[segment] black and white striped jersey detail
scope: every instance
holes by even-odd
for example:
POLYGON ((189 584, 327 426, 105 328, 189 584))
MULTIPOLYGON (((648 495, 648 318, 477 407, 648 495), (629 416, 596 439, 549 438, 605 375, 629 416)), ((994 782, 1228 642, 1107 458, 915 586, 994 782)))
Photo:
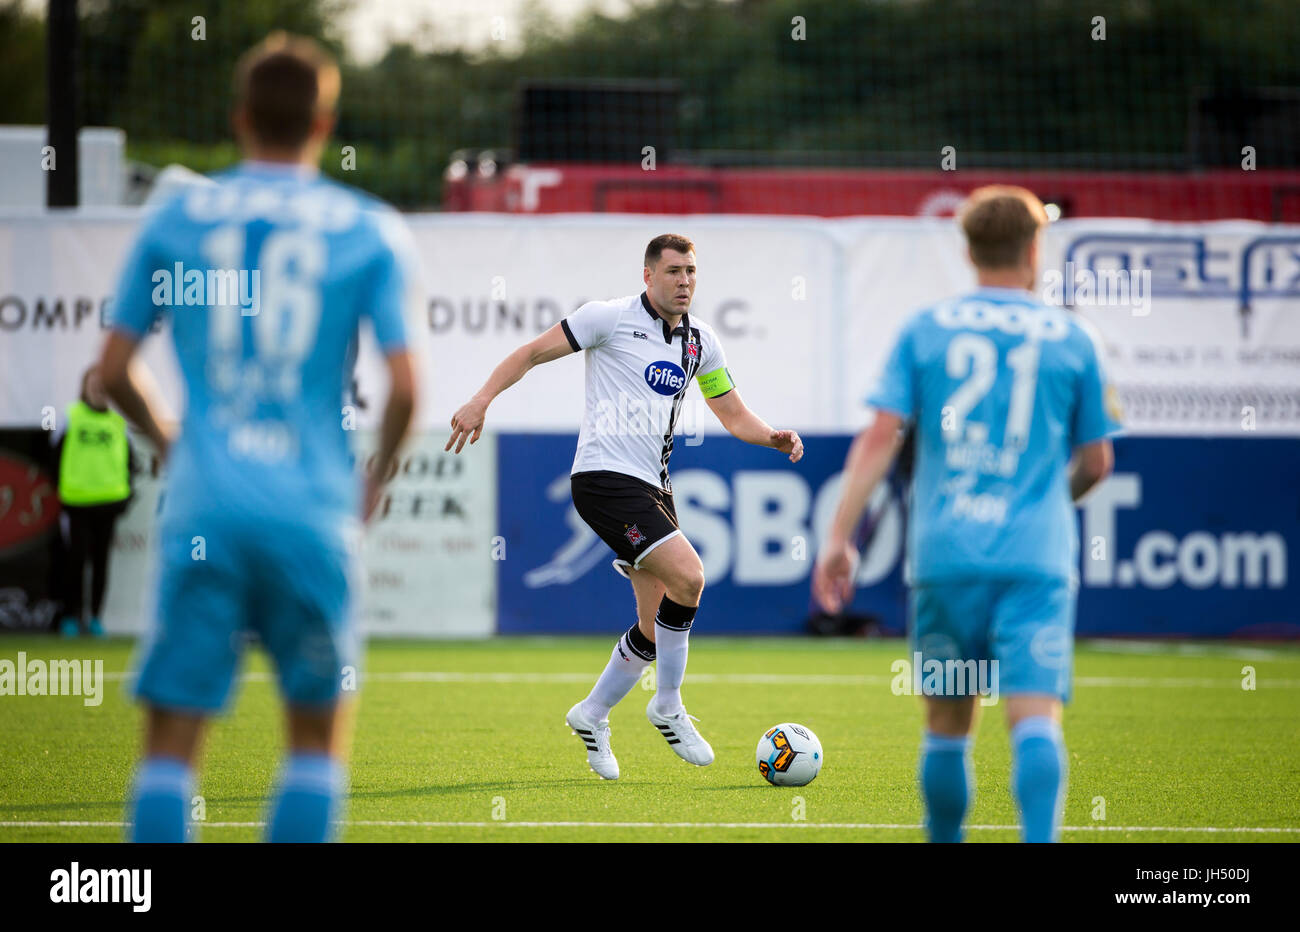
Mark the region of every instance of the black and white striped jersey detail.
POLYGON ((681 347, 681 367, 686 374, 685 383, 680 391, 673 396, 671 413, 668 425, 664 435, 660 459, 661 466, 659 476, 661 486, 667 491, 671 492, 671 482, 668 471, 668 465, 673 447, 675 426, 680 413, 688 387, 698 371, 702 349, 700 329, 690 326, 689 315, 683 315, 682 324, 673 333, 681 333, 683 337, 681 347))
POLYGON ((675 318, 675 326, 658 314, 645 293, 612 300, 588 302, 564 319, 562 328, 570 348, 581 349, 585 358, 585 408, 571 474, 613 472, 633 477, 670 493, 668 466, 676 423, 687 420, 686 398, 691 382, 703 375, 726 370, 726 358, 714 329, 691 313, 675 318))

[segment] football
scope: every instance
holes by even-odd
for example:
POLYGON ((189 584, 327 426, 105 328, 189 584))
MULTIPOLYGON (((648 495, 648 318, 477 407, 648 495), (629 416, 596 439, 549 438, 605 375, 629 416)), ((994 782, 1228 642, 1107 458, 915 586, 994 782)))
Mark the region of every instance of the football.
POLYGON ((822 747, 818 738, 809 728, 793 723, 784 723, 773 727, 766 731, 760 739, 756 751, 756 760, 759 771, 770 784, 781 786, 803 786, 808 784, 818 775, 824 759, 822 747))

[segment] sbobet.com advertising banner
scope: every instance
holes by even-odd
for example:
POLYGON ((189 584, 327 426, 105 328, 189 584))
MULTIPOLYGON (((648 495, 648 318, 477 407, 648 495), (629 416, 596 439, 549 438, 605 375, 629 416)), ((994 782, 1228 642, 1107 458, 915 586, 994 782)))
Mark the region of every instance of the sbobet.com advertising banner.
MULTIPOLYGON (((1300 443, 1291 438, 1205 439, 1134 437, 1116 440, 1116 473, 1089 496, 1079 510, 1081 538, 1080 591, 1077 633, 1082 636, 1300 637, 1300 604, 1294 556, 1300 546, 1300 443)), ((779 453, 710 434, 697 445, 678 444, 672 457, 674 497, 681 527, 702 557, 707 584, 696 628, 700 634, 801 634, 818 611, 809 592, 817 545, 832 521, 850 435, 805 437, 806 457, 796 466, 779 453)), ((631 588, 611 567, 612 551, 577 517, 570 498, 569 475, 576 439, 573 434, 504 434, 499 437, 499 532, 507 548, 498 564, 498 629, 501 634, 616 633, 636 620, 631 588)), ((849 612, 876 622, 883 634, 902 634, 906 623, 906 593, 902 579, 905 515, 901 493, 894 486, 879 489, 870 509, 872 531, 860 564, 858 592, 849 612)))

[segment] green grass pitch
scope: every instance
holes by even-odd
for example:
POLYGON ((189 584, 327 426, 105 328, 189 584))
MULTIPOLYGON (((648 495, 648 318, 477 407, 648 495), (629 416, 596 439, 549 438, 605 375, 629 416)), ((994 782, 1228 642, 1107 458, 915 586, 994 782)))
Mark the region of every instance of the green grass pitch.
MULTIPOLYGON (((344 841, 919 841, 921 810, 914 776, 920 727, 919 699, 892 693, 890 663, 907 655, 902 641, 694 638, 684 697, 718 756, 713 766, 699 769, 679 760, 643 716, 650 692, 637 689, 611 714, 612 738, 623 778, 605 783, 588 770, 581 745, 561 722, 570 705, 585 694, 610 653, 610 638, 499 639, 482 642, 371 642, 361 685, 344 841), (754 748, 764 729, 785 720, 803 723, 818 733, 827 755, 815 783, 797 790, 768 787, 755 769, 754 748)), ((1065 841, 1300 841, 1300 645, 1190 644, 1165 645, 1084 643, 1076 651, 1074 700, 1066 712, 1069 775, 1065 841), (1243 667, 1253 667, 1256 689, 1243 689, 1243 667)), ((101 706, 87 707, 81 697, 0 696, 0 841, 116 841, 123 837, 123 803, 138 742, 140 716, 123 692, 133 644, 8 636, 0 642, 0 658, 102 658, 108 680, 101 706)), ((232 712, 210 732, 199 789, 205 811, 199 838, 211 842, 255 841, 283 738, 276 689, 262 655, 253 654, 232 712)), ((983 709, 975 752, 977 794, 969 816, 971 841, 1015 841, 1015 809, 1008 790, 1009 747, 1000 707, 983 709)))

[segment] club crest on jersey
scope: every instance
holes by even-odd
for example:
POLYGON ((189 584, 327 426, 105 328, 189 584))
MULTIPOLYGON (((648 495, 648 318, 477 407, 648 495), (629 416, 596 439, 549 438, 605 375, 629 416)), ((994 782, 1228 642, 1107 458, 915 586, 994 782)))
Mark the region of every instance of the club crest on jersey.
POLYGON ((686 352, 688 357, 694 359, 698 359, 699 347, 695 342, 691 342, 686 345, 686 352))
POLYGON ((635 546, 645 542, 646 537, 639 529, 636 525, 632 525, 625 531, 625 535, 631 544, 635 546))
POLYGON ((673 396, 686 387, 686 378, 684 370, 679 366, 669 361, 657 361, 648 365, 645 371, 644 376, 647 383, 653 390, 662 395, 673 396))

